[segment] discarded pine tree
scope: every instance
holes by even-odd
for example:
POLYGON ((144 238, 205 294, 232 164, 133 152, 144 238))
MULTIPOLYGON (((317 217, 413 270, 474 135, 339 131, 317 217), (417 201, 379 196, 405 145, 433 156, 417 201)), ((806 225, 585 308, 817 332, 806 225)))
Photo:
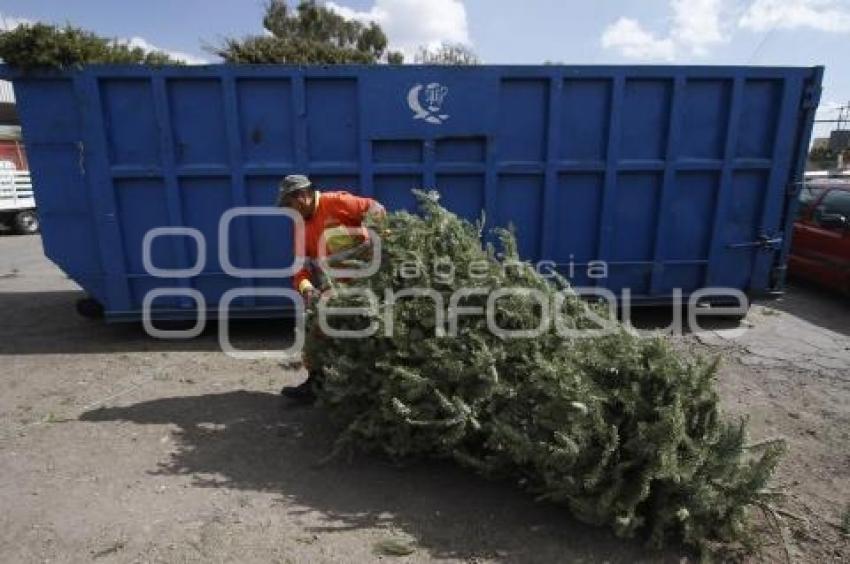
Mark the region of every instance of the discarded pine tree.
MULTIPOLYGON (((591 313, 601 314, 580 300, 563 279, 547 280, 527 264, 519 263, 513 235, 500 230, 501 253, 482 243, 482 227, 463 220, 439 206, 436 194, 417 193, 423 216, 399 212, 369 221, 383 235, 380 269, 371 277, 347 281, 346 289, 370 289, 377 297, 377 308, 368 314, 331 318, 332 328, 362 329, 371 323, 378 330, 369 338, 308 337, 307 352, 313 366, 321 366, 326 376, 319 398, 343 429, 337 446, 381 452, 392 457, 420 456, 450 458, 487 476, 512 479, 541 498, 566 505, 577 518, 590 523, 609 526, 621 537, 640 536, 656 547, 676 542, 701 548, 712 542, 735 542, 747 539, 748 511, 768 498, 764 489, 784 449, 781 443, 767 443, 756 453, 746 449, 744 423, 722 420, 714 387, 717 363, 682 358, 661 338, 639 338, 618 325, 610 334, 580 338, 559 335, 557 328, 594 328, 591 313), (457 336, 439 336, 452 325, 436 314, 449 308, 452 293, 463 287, 470 294, 457 305, 466 308, 487 306, 488 292, 505 287, 533 288, 559 304, 560 322, 536 338, 505 338, 488 329, 485 314, 457 316, 457 336), (386 292, 414 288, 436 291, 443 304, 433 295, 387 299, 386 292), (384 333, 391 322, 391 337, 384 333)), ((499 327, 514 330, 535 328, 544 312, 532 297, 509 295, 494 301, 493 316, 499 327)), ((341 292, 329 300, 333 307, 367 306, 366 298, 341 292)))

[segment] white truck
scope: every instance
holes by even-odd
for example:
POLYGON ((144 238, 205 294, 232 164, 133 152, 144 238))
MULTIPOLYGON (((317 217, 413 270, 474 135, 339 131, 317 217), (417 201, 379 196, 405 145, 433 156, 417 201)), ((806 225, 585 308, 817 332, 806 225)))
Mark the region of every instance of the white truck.
POLYGON ((31 177, 29 171, 16 170, 14 163, 7 161, 0 161, 0 225, 7 227, 20 234, 33 234, 39 232, 39 223, 33 191, 31 177))

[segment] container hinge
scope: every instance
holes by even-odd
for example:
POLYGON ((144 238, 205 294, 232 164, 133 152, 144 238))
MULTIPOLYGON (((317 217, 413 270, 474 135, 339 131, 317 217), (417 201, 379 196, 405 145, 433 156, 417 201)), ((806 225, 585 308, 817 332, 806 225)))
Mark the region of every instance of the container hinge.
POLYGON ((817 108, 820 102, 822 91, 822 87, 818 85, 808 85, 804 90, 804 92, 801 104, 801 109, 806 110, 817 108))
POLYGON ((777 291, 781 290, 787 275, 787 265, 775 265, 771 270, 770 287, 777 291))
POLYGON ((786 187, 786 195, 790 197, 795 198, 799 195, 804 184, 804 182, 801 181, 797 182, 793 182, 789 183, 786 187))
POLYGON ((756 241, 741 243, 732 243, 727 245, 727 248, 733 249, 748 248, 755 248, 761 250, 777 250, 781 249, 784 238, 781 236, 776 236, 760 235, 756 241))

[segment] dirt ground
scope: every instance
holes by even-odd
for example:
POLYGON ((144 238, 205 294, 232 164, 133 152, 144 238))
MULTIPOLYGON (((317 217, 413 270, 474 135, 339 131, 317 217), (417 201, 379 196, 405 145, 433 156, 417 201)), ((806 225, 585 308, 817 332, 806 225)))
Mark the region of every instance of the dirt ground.
MULTIPOLYGON (((375 560, 473 562, 679 562, 686 555, 650 553, 605 531, 577 523, 561 508, 539 503, 507 484, 490 483, 452 465, 432 463, 398 467, 368 456, 319 466, 333 439, 320 409, 279 409, 277 393, 282 385, 299 381, 304 373, 282 368, 275 360, 239 361, 219 352, 214 331, 182 343, 152 340, 136 325, 110 325, 81 319, 73 310, 80 291, 42 256, 39 237, 0 236, 0 362, 0 562, 366 562, 375 560), (399 541, 415 549, 407 557, 379 556, 386 541, 399 541)), ((754 307, 741 327, 714 326, 712 330, 678 339, 678 346, 702 352, 718 352, 725 358, 719 384, 727 413, 750 416, 753 441, 783 436, 790 446, 776 480, 788 492, 777 527, 765 528, 762 561, 850 562, 850 541, 840 530, 842 515, 850 503, 850 302, 814 288, 793 286, 784 300, 754 307)), ((239 347, 272 348, 286 340, 291 330, 281 323, 255 322, 234 328, 239 347)), ((663 313, 638 315, 636 326, 660 325, 663 313)))

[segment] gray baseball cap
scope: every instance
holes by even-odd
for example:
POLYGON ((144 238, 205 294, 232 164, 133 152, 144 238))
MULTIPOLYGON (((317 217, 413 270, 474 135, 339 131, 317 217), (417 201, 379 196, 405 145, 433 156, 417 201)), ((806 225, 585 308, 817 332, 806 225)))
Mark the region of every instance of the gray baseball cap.
POLYGON ((288 175, 280 182, 277 203, 278 206, 282 205, 287 196, 299 191, 311 188, 312 184, 308 177, 304 175, 297 174, 293 175, 288 175))

